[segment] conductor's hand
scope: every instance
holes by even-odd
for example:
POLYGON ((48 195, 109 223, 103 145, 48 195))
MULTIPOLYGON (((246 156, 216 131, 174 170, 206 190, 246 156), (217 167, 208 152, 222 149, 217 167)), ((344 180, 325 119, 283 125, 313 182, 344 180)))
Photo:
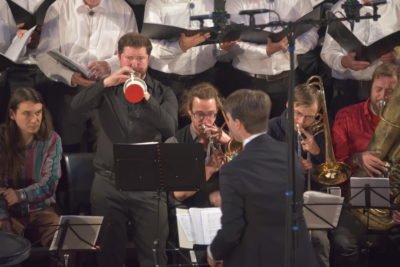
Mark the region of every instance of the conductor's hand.
POLYGON ((91 80, 89 80, 83 77, 81 73, 77 72, 74 72, 71 79, 71 83, 72 85, 76 85, 86 87, 91 85, 95 83, 95 81, 91 80))
POLYGON ((394 63, 396 59, 396 55, 395 51, 391 51, 383 55, 379 58, 380 61, 385 62, 394 63))
POLYGON ((182 51, 185 52, 189 49, 205 41, 209 38, 210 38, 211 34, 207 32, 208 33, 201 34, 199 33, 192 36, 187 36, 183 33, 181 33, 179 41, 179 45, 182 51))
POLYGON ((359 167, 366 171, 368 175, 372 177, 375 175, 381 175, 383 171, 388 171, 385 167, 385 163, 376 156, 378 156, 380 152, 376 151, 367 151, 363 152, 357 153, 352 156, 352 162, 359 167))
POLYGON ((267 45, 266 50, 268 56, 270 56, 279 51, 286 52, 288 48, 288 41, 287 37, 284 38, 277 42, 273 42, 271 38, 268 37, 267 41, 267 45))
POLYGON ((93 78, 96 80, 106 75, 109 75, 111 71, 111 68, 109 64, 105 61, 96 61, 94 62, 93 62, 88 65, 88 69, 89 69, 92 75, 92 79, 93 78))
POLYGON ((104 87, 110 87, 119 85, 123 83, 130 78, 130 73, 134 71, 133 70, 132 68, 128 66, 124 66, 116 71, 106 78, 103 80, 104 87))
POLYGON ((342 57, 341 62, 342 66, 345 68, 350 69, 356 71, 363 70, 370 66, 370 63, 366 61, 359 61, 355 59, 356 55, 355 51, 347 55, 342 57))

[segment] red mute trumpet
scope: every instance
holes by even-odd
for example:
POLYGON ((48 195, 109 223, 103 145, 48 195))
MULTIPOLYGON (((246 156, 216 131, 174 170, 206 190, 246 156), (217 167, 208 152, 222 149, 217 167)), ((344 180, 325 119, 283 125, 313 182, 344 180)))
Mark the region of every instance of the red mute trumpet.
POLYGON ((147 93, 147 86, 145 82, 141 79, 137 77, 136 78, 133 71, 131 74, 131 78, 127 80, 124 84, 123 88, 125 96, 128 101, 132 103, 137 103, 141 101, 144 97, 144 94, 147 93))

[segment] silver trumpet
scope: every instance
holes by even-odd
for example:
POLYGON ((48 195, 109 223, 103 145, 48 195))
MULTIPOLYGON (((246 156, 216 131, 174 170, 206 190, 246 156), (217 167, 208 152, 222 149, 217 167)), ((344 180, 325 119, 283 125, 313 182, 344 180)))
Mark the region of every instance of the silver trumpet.
POLYGON ((125 96, 128 101, 132 103, 137 103, 141 101, 144 97, 145 93, 147 93, 147 86, 145 82, 145 81, 140 78, 135 76, 134 72, 131 72, 131 76, 124 84, 123 88, 125 96))

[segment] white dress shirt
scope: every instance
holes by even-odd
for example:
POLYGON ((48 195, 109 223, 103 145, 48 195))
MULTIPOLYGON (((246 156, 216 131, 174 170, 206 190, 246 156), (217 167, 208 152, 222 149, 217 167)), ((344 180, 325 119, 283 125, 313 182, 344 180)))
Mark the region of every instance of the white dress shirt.
MULTIPOLYGON (((150 67, 156 70, 166 73, 173 73, 181 75, 191 75, 200 73, 206 71, 215 65, 218 52, 217 45, 213 44, 209 45, 202 45, 190 48, 184 53, 179 46, 179 41, 174 42, 170 42, 163 40, 152 40, 153 48, 150 61, 150 67)), ((174 26, 189 29, 199 29, 200 25, 199 21, 190 21, 190 16, 195 15, 206 15, 211 14, 214 10, 214 0, 147 0, 145 8, 144 23, 153 23, 174 26)), ((210 19, 204 21, 204 27, 212 27, 214 22, 210 19)))
MULTIPOLYGON (((233 49, 233 67, 240 70, 254 74, 275 75, 279 74, 290 69, 289 56, 289 52, 284 52, 280 51, 268 56, 266 52, 266 43, 261 45, 245 42, 239 42, 233 49)), ((313 10, 312 3, 308 0, 276 0, 272 1, 260 0, 226 0, 226 11, 231 14, 231 20, 237 23, 243 23, 249 26, 249 16, 245 15, 238 15, 241 10, 262 9, 268 9, 276 11, 284 22, 294 21, 313 10)), ((317 29, 313 28, 312 29, 298 37, 295 42, 295 54, 303 54, 316 47, 318 39, 317 29)), ((256 24, 265 24, 279 19, 276 14, 269 12, 255 15, 255 20, 256 24)), ((280 32, 283 28, 267 28, 266 31, 280 32)), ((295 57, 295 64, 297 67, 297 60, 295 57)))
MULTIPOLYGON (((388 0, 386 4, 379 5, 378 14, 382 16, 376 21, 369 19, 354 23, 353 33, 363 44, 367 46, 384 37, 400 29, 400 0, 388 0)), ((327 32, 321 53, 321 57, 328 66, 332 68, 332 77, 339 79, 371 80, 374 71, 382 62, 378 60, 374 61, 369 67, 363 70, 355 71, 344 68, 341 63, 342 57, 348 54, 327 32)), ((334 5, 332 9, 333 13, 338 17, 342 17, 340 13, 345 14, 341 6, 345 0, 341 0, 334 5)), ((362 7, 359 15, 373 14, 373 10, 372 7, 362 7)), ((341 23, 351 30, 350 23, 345 21, 341 23)), ((359 0, 360 4, 364 2, 359 0)))
POLYGON ((48 56, 45 52, 55 49, 79 64, 86 66, 95 61, 105 61, 109 63, 113 71, 119 67, 117 55, 117 43, 120 37, 128 32, 137 32, 137 26, 135 17, 132 10, 126 2, 122 0, 102 0, 99 5, 91 9, 81 0, 58 0, 51 5, 47 11, 43 26, 40 43, 38 49, 40 54, 37 58, 40 69, 51 79, 71 85, 71 78, 74 72, 60 64, 48 56))
POLYGON ((0 0, 0 53, 4 53, 9 47, 13 38, 15 37, 17 30, 17 29, 13 16, 9 7, 6 1, 4 0, 0 0))

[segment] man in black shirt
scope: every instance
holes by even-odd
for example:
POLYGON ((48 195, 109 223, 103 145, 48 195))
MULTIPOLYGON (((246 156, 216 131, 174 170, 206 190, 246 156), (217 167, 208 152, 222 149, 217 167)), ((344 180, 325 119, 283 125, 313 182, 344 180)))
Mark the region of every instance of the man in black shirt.
POLYGON ((131 222, 134 228, 133 240, 137 248, 139 261, 141 266, 154 266, 152 251, 154 240, 159 239, 159 247, 158 264, 163 267, 166 263, 165 244, 168 233, 166 198, 162 193, 160 203, 156 192, 134 192, 118 190, 115 186, 115 179, 113 149, 113 143, 133 143, 154 141, 161 142, 174 134, 177 126, 177 101, 173 92, 151 77, 147 72, 149 58, 152 47, 148 38, 136 33, 128 33, 120 38, 118 45, 118 51, 121 68, 106 78, 89 87, 83 89, 73 98, 72 105, 74 109, 85 111, 92 109, 97 110, 99 117, 98 142, 96 154, 94 161, 95 169, 95 178, 92 188, 91 197, 93 214, 104 216, 103 229, 99 266, 123 266, 127 239, 127 221, 131 222), (147 85, 147 93, 144 93, 144 99, 137 103, 130 103, 124 96, 123 83, 129 79, 132 72, 138 77, 144 80, 147 85))

